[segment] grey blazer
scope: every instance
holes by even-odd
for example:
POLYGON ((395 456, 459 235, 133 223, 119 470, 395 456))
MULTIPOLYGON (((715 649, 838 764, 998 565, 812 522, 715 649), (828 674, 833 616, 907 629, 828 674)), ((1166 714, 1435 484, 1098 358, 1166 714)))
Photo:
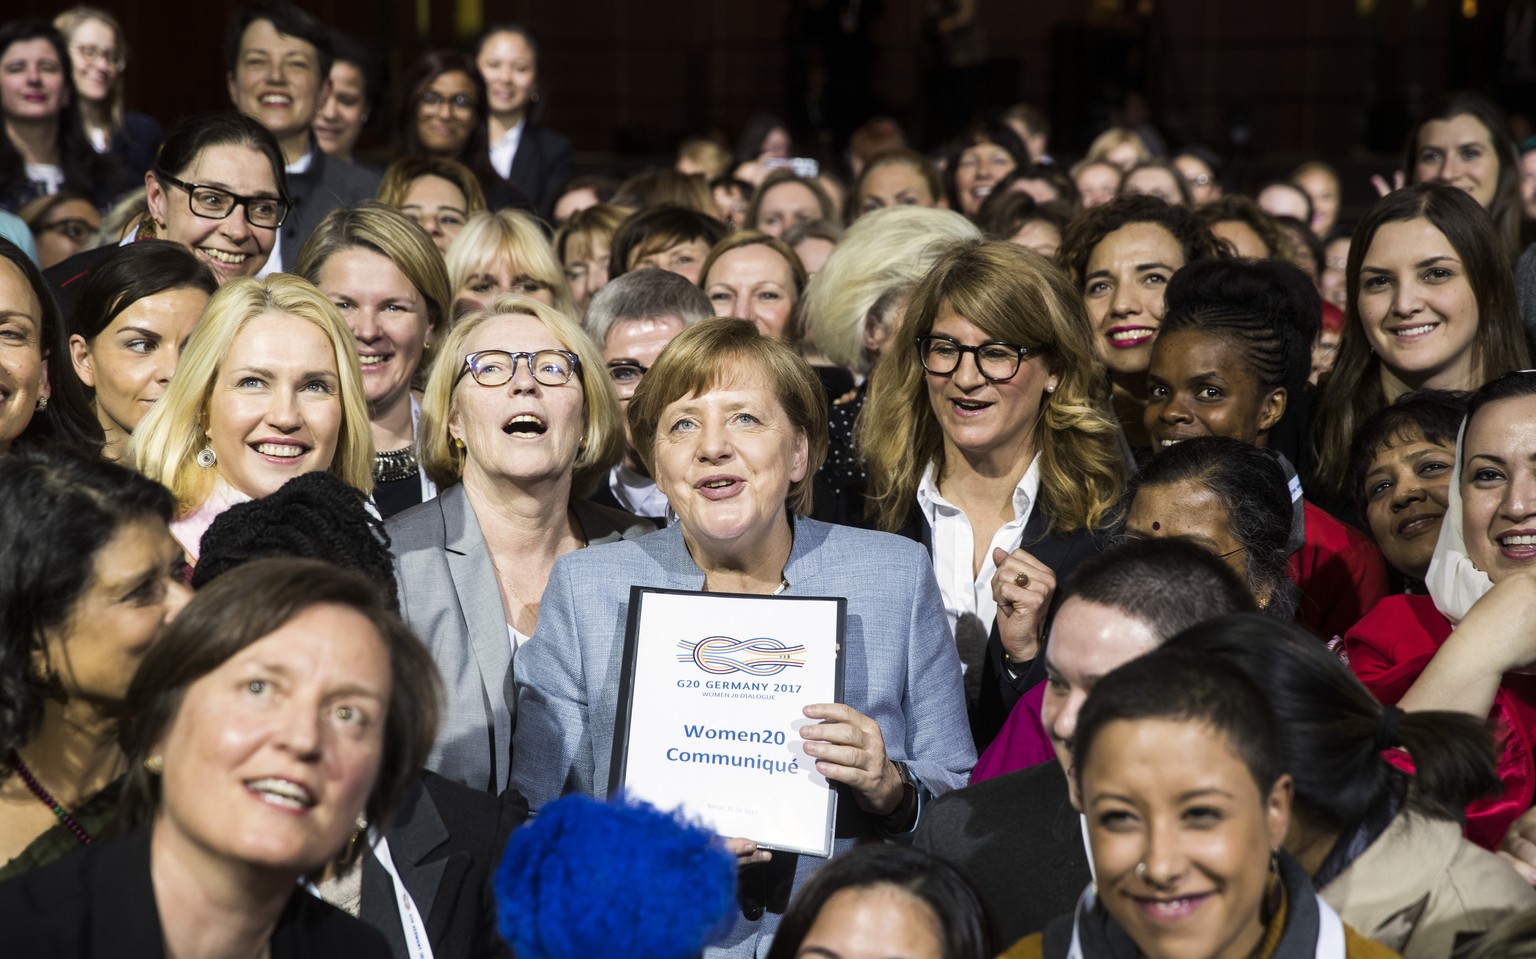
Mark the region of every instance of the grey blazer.
MULTIPOLYGON (((393 516, 386 523, 394 559, 402 616, 430 648, 445 685, 446 701, 438 738, 425 767, 453 781, 500 795, 509 784, 514 702, 510 637, 494 568, 478 522, 461 483, 441 491, 437 497, 393 516)), ((577 499, 571 508, 590 545, 653 532, 654 525, 627 513, 577 499)))
MULTIPOLYGON (((929 560, 920 545, 894 535, 801 519, 794 522, 794 544, 785 572, 790 594, 847 597, 844 701, 879 722, 890 758, 906 761, 912 774, 934 795, 963 786, 975 760, 958 659, 929 560)), ((630 585, 699 590, 704 580, 675 526, 643 538, 571 553, 557 560, 542 600, 538 633, 522 649, 514 665, 519 717, 514 737, 512 782, 535 809, 567 792, 607 794, 630 585)), ((724 942, 705 956, 750 956, 762 953, 777 926, 782 897, 770 891, 767 903, 753 904, 743 892, 743 913, 724 942)), ((846 795, 839 803, 837 852, 882 835, 871 819, 846 795)), ((797 888, 824 860, 775 853, 775 863, 794 871, 782 879, 797 888)))

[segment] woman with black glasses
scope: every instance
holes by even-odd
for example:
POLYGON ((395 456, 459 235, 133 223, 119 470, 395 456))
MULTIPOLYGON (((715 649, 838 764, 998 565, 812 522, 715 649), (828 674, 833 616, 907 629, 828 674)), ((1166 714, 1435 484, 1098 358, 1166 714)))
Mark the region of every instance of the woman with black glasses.
MULTIPOLYGON (((266 265, 280 227, 290 213, 281 150, 270 132, 254 120, 233 111, 192 115, 181 119, 171 131, 145 180, 149 212, 133 232, 133 240, 159 238, 184 245, 208 266, 220 285, 239 277, 256 276, 266 265)), ((66 260, 47 271, 66 317, 71 313, 84 278, 117 250, 109 246, 86 251, 66 260)))
POLYGON ((953 245, 917 285, 899 330, 875 370, 855 439, 868 463, 867 518, 878 528, 906 533, 927 544, 964 663, 977 748, 985 748, 1016 701, 1044 676, 1037 654, 1056 582, 1098 549, 1100 535, 1114 526, 1127 473, 1120 432, 1101 393, 1105 370, 1096 356, 1082 299, 1060 270, 1034 252, 1008 242, 972 240, 953 245))
POLYGON ((514 704, 510 674, 514 653, 534 632, 545 585, 557 557, 591 544, 633 537, 655 530, 651 523, 583 499, 620 459, 625 437, 616 396, 598 348, 572 318, 532 298, 505 294, 459 320, 443 340, 425 390, 417 436, 422 463, 439 496, 390 518, 386 526, 395 558, 402 615, 432 651, 449 693, 440 734, 426 768, 458 782, 499 794, 508 787, 514 704))

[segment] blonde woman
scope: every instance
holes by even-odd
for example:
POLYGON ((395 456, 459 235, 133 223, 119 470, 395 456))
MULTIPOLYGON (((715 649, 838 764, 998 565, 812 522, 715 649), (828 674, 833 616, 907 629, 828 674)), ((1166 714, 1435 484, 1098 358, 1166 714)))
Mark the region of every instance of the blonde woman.
POLYGON ((591 544, 635 537, 655 529, 648 521, 583 499, 620 459, 625 439, 617 399, 599 349, 570 316, 526 296, 498 296, 484 309, 465 315, 444 338, 426 387, 418 436, 425 470, 439 489, 438 497, 395 516, 387 524, 395 558, 402 614, 430 648, 449 690, 447 713, 428 768, 460 783, 499 794, 508 786, 513 704, 510 670, 515 650, 534 633, 546 580, 557 557, 591 544))
POLYGON ((80 119, 96 153, 111 155, 132 180, 150 170, 164 135, 160 124, 150 116, 124 110, 123 77, 128 58, 128 50, 121 26, 109 12, 92 6, 78 5, 56 16, 52 24, 64 37, 68 45, 76 95, 80 104, 80 119))
POLYGON ((484 213, 473 216, 454 240, 446 254, 455 317, 484 308, 499 294, 512 293, 538 300, 568 316, 577 315, 576 307, 560 264, 538 220, 524 211, 505 209, 495 213, 484 213))
POLYGON ((270 494, 295 475, 325 469, 364 493, 371 493, 374 455, 366 397, 353 336, 337 309, 309 282, 285 273, 230 281, 215 294, 188 343, 168 389, 135 429, 129 452, 139 471, 170 489, 177 503, 172 532, 195 563, 203 532, 228 506, 270 494))
POLYGON ((1063 273, 1037 254, 1009 242, 970 240, 949 247, 917 285, 898 333, 879 362, 855 437, 869 470, 866 518, 877 528, 904 533, 928 545, 967 676, 976 745, 984 749, 1017 699, 1044 676, 1037 657, 1046 615, 1057 581, 1098 550, 1101 538, 1118 524, 1118 504, 1127 478, 1118 427, 1101 398, 1105 372, 1094 351, 1082 300, 1063 273))
POLYGON ((442 258, 428 238, 400 213, 381 204, 372 202, 331 211, 300 250, 295 272, 311 282, 336 306, 351 329, 359 356, 368 405, 375 456, 373 471, 375 504, 385 518, 435 495, 435 487, 420 467, 414 437, 421 410, 416 385, 424 381, 433 335, 446 329, 451 292, 442 258))

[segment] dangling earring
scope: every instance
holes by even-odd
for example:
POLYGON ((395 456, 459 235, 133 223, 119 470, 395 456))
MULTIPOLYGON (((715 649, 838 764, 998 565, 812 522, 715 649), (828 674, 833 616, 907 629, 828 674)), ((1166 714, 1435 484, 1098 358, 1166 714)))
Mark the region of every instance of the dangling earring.
POLYGON ((217 456, 210 446, 206 446, 196 454, 196 461, 199 466, 206 469, 214 467, 217 462, 217 456))
POLYGON ((35 407, 37 412, 42 412, 46 410, 48 406, 48 396, 38 396, 35 407))

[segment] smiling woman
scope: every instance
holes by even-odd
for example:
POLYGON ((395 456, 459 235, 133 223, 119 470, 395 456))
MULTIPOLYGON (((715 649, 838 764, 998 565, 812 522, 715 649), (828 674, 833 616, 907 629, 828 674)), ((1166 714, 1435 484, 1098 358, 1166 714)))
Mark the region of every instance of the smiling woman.
POLYGON ((1063 959, 1070 953, 1112 959, 1232 959, 1251 956, 1304 956, 1388 959, 1397 954, 1356 934, 1317 896, 1304 869, 1281 848, 1291 823, 1294 783, 1282 768, 1274 725, 1262 694, 1236 666, 1189 650, 1164 647, 1123 665, 1098 682, 1081 708, 1074 744, 1078 788, 1097 882, 1082 895, 1077 911, 1004 952, 1005 959, 1063 959))
POLYGON ((322 954, 387 958, 390 949, 378 933, 305 892, 297 882, 337 858, 368 821, 386 822, 431 745, 441 695, 431 662, 410 630, 383 607, 377 588, 366 578, 319 561, 286 558, 258 560, 204 588, 145 658, 127 694, 134 723, 126 738, 131 771, 124 795, 133 834, 117 842, 97 844, 63 864, 0 889, 9 940, 25 953, 77 958, 100 953, 92 931, 110 925, 114 949, 127 954, 236 955, 253 949, 273 957, 322 954))
POLYGON ((294 475, 326 469, 362 492, 372 491, 373 450, 365 394, 353 337, 335 307, 308 282, 284 273, 263 280, 245 279, 226 284, 210 302, 168 388, 134 432, 129 451, 138 469, 170 488, 177 500, 178 518, 172 530, 195 563, 203 531, 230 505, 269 494, 294 475))
POLYGON ((436 498, 392 517, 387 526, 395 559, 403 615, 422 636, 453 692, 438 743, 426 765, 447 778, 498 794, 507 788, 513 709, 507 677, 517 651, 536 630, 544 584, 557 557, 586 546, 652 531, 654 526, 627 513, 594 504, 583 497, 621 459, 624 439, 617 398, 598 348, 570 317, 525 296, 496 296, 486 308, 462 317, 437 347, 440 357, 427 380, 418 432, 423 467, 440 492, 436 498))
POLYGON ((1466 192, 1440 183, 1422 183, 1384 196, 1362 219, 1351 241, 1346 273, 1347 313, 1337 361, 1319 399, 1315 439, 1318 457, 1312 483, 1325 502, 1347 501, 1353 494, 1347 487, 1350 441, 1366 417, 1408 391, 1421 388, 1473 390, 1504 373, 1531 365, 1514 298, 1514 283, 1504 251, 1487 215, 1466 192))

